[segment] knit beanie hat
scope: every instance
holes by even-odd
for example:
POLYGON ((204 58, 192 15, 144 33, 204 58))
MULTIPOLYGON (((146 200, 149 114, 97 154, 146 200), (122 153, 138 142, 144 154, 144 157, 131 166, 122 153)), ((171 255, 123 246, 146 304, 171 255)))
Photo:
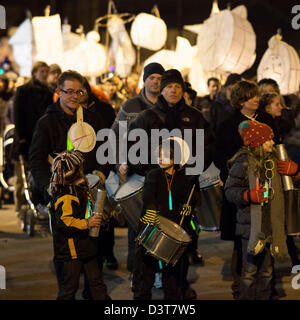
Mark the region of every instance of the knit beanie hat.
POLYGON ((162 76, 160 88, 160 91, 162 91, 164 87, 168 85, 170 83, 179 83, 182 87, 184 90, 184 81, 181 74, 178 70, 174 69, 170 69, 170 70, 165 71, 163 75, 162 76))
POLYGON ((145 82, 145 81, 150 75, 155 73, 156 74, 161 74, 161 76, 164 72, 165 71, 162 65, 154 62, 149 64, 144 67, 143 81, 145 82))
POLYGON ((248 120, 241 122, 239 126, 239 132, 243 140, 245 146, 250 146, 248 147, 254 148, 264 144, 267 141, 273 139, 274 135, 273 131, 268 125, 255 121, 248 120))

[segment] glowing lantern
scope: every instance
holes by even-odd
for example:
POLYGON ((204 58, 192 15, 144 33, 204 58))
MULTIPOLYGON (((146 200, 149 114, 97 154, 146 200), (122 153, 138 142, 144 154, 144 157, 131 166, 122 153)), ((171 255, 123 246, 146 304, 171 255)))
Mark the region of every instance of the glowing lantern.
POLYGON ((269 78, 273 79, 278 83, 280 90, 281 94, 290 94, 295 93, 299 89, 300 81, 300 64, 299 57, 295 49, 282 40, 280 35, 275 35, 269 40, 268 45, 269 47, 264 54, 260 63, 258 67, 257 75, 258 81, 264 78, 269 78))
POLYGON ((61 59, 63 52, 63 43, 61 29, 61 25, 60 14, 55 15, 46 17, 35 17, 32 19, 33 33, 35 42, 36 52, 35 61, 41 60, 47 62, 48 64, 55 63, 61 64, 61 59))
POLYGON ((26 19, 19 27, 10 39, 8 43, 12 46, 13 50, 14 59, 20 68, 19 72, 20 76, 31 76, 32 62, 32 49, 33 45, 32 26, 30 19, 26 19))
POLYGON ((167 26, 163 20, 150 14, 144 13, 139 13, 136 17, 132 24, 131 29, 131 38, 134 44, 141 47, 151 50, 156 51, 160 49, 165 45, 167 37, 167 26))
POLYGON ((135 51, 133 47, 129 36, 125 28, 124 23, 122 19, 116 15, 108 20, 107 25, 108 31, 112 39, 112 44, 111 46, 115 61, 116 73, 121 77, 127 77, 131 72, 132 67, 135 63, 136 58, 135 51))
POLYGON ((95 77, 99 76, 106 71, 106 53, 104 47, 100 44, 96 42, 100 40, 100 35, 94 31, 90 31, 86 36, 86 38, 81 39, 80 43, 73 50, 69 50, 64 53, 64 58, 63 69, 72 69, 77 71, 85 76, 95 77))
POLYGON ((253 61, 253 57, 256 49, 256 37, 253 29, 247 18, 247 10, 245 6, 240 6, 232 10, 223 10, 218 13, 211 15, 201 26, 197 26, 198 32, 197 47, 198 45, 198 58, 205 70, 221 73, 241 73, 249 68, 249 61, 253 61))

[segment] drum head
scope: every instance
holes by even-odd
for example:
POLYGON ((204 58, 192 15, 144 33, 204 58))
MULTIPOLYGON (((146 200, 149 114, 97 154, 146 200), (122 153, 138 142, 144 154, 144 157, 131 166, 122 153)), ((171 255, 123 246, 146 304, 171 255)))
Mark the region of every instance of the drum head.
POLYGON ((115 195, 115 201, 121 201, 125 199, 130 197, 141 190, 143 188, 145 177, 135 174, 133 174, 133 175, 129 177, 127 181, 122 185, 120 187, 117 191, 115 195))
POLYGON ((86 177, 88 184, 89 188, 92 189, 97 185, 100 179, 98 175, 94 174, 87 174, 86 177))
POLYGON ((94 129, 87 123, 82 121, 78 121, 71 126, 68 132, 68 136, 75 149, 85 153, 89 152, 93 150, 96 144, 96 135, 94 129))
POLYGON ((164 217, 160 216, 159 217, 159 225, 158 225, 160 230, 170 237, 181 242, 190 242, 191 240, 190 236, 188 235, 186 231, 177 224, 174 222, 164 217))

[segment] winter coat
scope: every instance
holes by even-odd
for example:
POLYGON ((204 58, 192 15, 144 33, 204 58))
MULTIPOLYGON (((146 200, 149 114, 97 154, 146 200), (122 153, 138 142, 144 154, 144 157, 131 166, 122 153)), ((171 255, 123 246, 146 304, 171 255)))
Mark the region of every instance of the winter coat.
MULTIPOLYGON (((143 111, 135 120, 131 122, 129 129, 130 130, 138 128, 145 130, 149 138, 151 135, 151 129, 160 129, 158 130, 166 129, 171 130, 176 128, 180 129, 183 137, 184 129, 193 129, 193 138, 192 153, 195 157, 196 149, 196 136, 195 138, 196 129, 204 129, 204 166, 205 168, 209 166, 212 160, 212 155, 214 140, 214 136, 209 126, 209 125, 203 117, 200 111, 192 107, 186 105, 183 98, 175 105, 173 107, 169 107, 167 102, 162 95, 160 95, 154 107, 150 109, 143 111)), ((137 174, 145 175, 147 171, 154 167, 151 164, 151 146, 150 142, 148 147, 149 165, 135 165, 133 169, 137 174)))
MULTIPOLYGON (((165 217, 179 225, 182 217, 180 213, 184 204, 186 204, 193 186, 194 184, 196 185, 194 191, 190 204, 193 208, 195 205, 197 200, 197 196, 199 192, 199 184, 198 179, 192 179, 184 174, 184 170, 180 170, 175 172, 171 186, 172 202, 172 210, 169 209, 169 198, 168 187, 164 171, 161 168, 157 167, 148 172, 145 181, 143 189, 143 209, 141 216, 145 215, 147 209, 158 211, 160 216, 165 217)), ((190 224, 192 213, 189 216, 185 217, 182 226, 190 235, 192 232, 190 224)))
POLYGON ((65 261, 79 259, 89 258, 95 256, 97 251, 96 244, 90 236, 89 238, 89 232, 85 218, 87 203, 86 193, 78 187, 74 187, 75 191, 74 194, 66 193, 62 192, 53 198, 50 206, 51 222, 53 233, 53 238, 54 254, 56 259, 65 261))
POLYGON ((18 88, 15 94, 13 111, 15 124, 14 152, 12 156, 17 160, 20 153, 27 157, 29 150, 34 129, 38 120, 45 112, 47 107, 53 103, 53 95, 49 89, 48 86, 43 84, 37 80, 31 79, 28 83, 18 88))

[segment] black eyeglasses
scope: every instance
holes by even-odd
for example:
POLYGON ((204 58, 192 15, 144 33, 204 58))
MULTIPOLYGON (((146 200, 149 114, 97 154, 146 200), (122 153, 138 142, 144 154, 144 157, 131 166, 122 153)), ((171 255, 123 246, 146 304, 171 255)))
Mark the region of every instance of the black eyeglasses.
POLYGON ((66 90, 60 89, 61 91, 69 96, 71 96, 75 94, 79 96, 83 96, 84 95, 84 91, 83 90, 79 90, 75 91, 71 89, 66 90))

